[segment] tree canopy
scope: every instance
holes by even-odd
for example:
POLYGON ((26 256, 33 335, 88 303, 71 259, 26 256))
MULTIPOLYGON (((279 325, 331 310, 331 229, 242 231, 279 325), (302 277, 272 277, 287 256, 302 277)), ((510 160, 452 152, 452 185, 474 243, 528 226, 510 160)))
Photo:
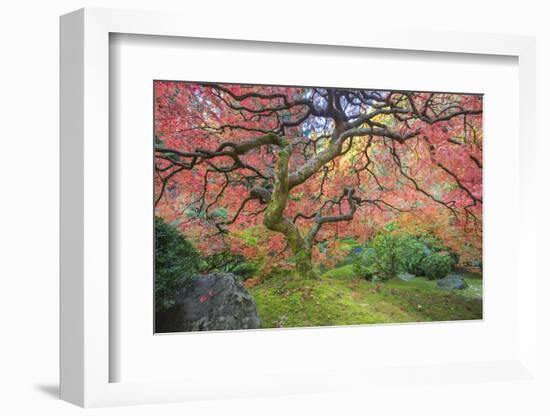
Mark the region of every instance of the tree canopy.
POLYGON ((301 275, 312 276, 314 261, 327 259, 327 250, 343 238, 352 237, 361 241, 371 237, 378 227, 390 221, 396 221, 415 232, 433 232, 454 249, 480 257, 482 230, 482 96, 469 94, 307 87, 241 85, 155 81, 155 213, 169 222, 173 222, 206 253, 229 249, 251 256, 262 254, 277 259, 292 259, 301 275))

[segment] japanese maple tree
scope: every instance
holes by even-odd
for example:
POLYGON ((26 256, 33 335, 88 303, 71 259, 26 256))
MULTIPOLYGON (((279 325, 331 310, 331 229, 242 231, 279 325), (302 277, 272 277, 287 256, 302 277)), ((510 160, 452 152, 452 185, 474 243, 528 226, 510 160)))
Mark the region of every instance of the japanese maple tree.
POLYGON ((266 245, 281 252, 288 249, 299 273, 305 277, 313 275, 313 252, 318 243, 340 236, 365 236, 374 223, 388 221, 395 217, 431 219, 457 232, 480 250, 482 209, 482 95, 306 87, 291 87, 193 83, 157 81, 155 87, 155 213, 171 221, 176 220, 182 230, 191 233, 205 250, 216 250, 228 234, 262 224, 270 232, 266 245))

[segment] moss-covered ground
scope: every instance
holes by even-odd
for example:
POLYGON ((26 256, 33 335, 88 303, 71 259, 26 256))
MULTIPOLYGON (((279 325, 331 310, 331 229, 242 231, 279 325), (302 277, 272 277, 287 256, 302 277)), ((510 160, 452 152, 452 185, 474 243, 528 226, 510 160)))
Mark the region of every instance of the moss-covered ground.
POLYGON ((437 288, 436 282, 419 277, 406 282, 396 278, 383 282, 370 282, 356 277, 351 264, 325 272, 319 279, 302 279, 296 276, 277 274, 252 288, 250 292, 255 298, 263 328, 326 326, 437 321, 464 320, 482 319, 482 280, 480 275, 466 272, 461 275, 469 285, 468 289, 449 291, 437 288))

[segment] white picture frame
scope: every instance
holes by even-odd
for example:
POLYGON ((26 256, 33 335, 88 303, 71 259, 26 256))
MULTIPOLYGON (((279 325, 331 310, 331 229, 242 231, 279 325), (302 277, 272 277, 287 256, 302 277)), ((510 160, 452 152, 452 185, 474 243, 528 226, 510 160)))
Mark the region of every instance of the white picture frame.
POLYGON ((452 362, 415 368, 415 376, 423 380, 434 379, 434 374, 445 373, 447 378, 480 383, 479 378, 469 376, 476 373, 499 375, 506 381, 541 383, 536 358, 537 341, 536 262, 536 219, 531 209, 535 204, 536 191, 532 180, 535 170, 535 74, 535 40, 529 37, 464 33, 439 33, 402 30, 373 25, 368 39, 351 31, 311 32, 299 27, 292 27, 282 32, 274 25, 264 24, 248 28, 246 35, 236 33, 230 22, 221 19, 208 27, 173 13, 125 11, 102 9, 83 9, 61 17, 61 342, 61 398, 83 407, 179 401, 220 397, 252 397, 257 395, 315 393, 362 387, 377 380, 403 377, 401 373, 385 368, 368 371, 332 370, 321 380, 318 374, 280 374, 265 380, 231 384, 231 379, 222 373, 205 391, 206 380, 163 381, 136 383, 110 382, 109 367, 115 358, 109 348, 110 269, 109 248, 109 169, 109 35, 113 33, 249 41, 278 42, 284 44, 329 45, 340 47, 376 48, 447 53, 502 55, 516 57, 519 62, 520 208, 518 244, 518 266, 523 275, 517 296, 519 330, 517 355, 505 360, 457 365, 452 362))

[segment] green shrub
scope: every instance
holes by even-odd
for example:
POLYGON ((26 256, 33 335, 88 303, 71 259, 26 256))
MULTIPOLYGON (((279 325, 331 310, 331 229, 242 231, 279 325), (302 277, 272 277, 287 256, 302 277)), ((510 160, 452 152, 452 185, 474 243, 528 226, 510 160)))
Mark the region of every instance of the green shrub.
POLYGON ((428 248, 429 252, 446 252, 450 256, 452 263, 452 267, 453 269, 457 267, 460 259, 458 254, 445 245, 441 239, 430 233, 423 233, 415 237, 428 248))
POLYGON ((223 252, 219 253, 213 254, 204 258, 205 264, 203 268, 203 271, 208 273, 216 271, 221 272, 233 272, 233 270, 241 264, 245 262, 245 258, 241 255, 228 252, 223 252))
POLYGON ((179 290, 198 272, 201 265, 201 258, 199 252, 185 238, 175 227, 166 223, 160 217, 155 217, 155 307, 158 312, 166 310, 173 306, 175 298, 179 290))
POLYGON ((422 270, 421 265, 424 258, 430 254, 431 250, 427 247, 425 243, 414 236, 406 234, 401 236, 401 239, 398 250, 398 255, 400 259, 403 272, 418 275, 422 274, 422 270))
POLYGON ((409 235, 401 233, 394 229, 389 228, 377 234, 364 251, 356 256, 354 263, 354 269, 357 275, 361 276, 368 280, 386 280, 395 276, 401 272, 408 272, 413 273, 417 270, 422 259, 425 255, 425 247, 413 237, 409 235))
POLYGON ((400 254, 402 239, 400 235, 392 232, 384 232, 377 234, 370 244, 370 248, 374 249, 374 255, 369 257, 373 265, 373 274, 382 280, 386 280, 397 275, 400 271, 404 271, 403 259, 400 254))
POLYGON ((323 279, 324 278, 338 279, 345 280, 349 280, 355 278, 357 275, 354 265, 348 265, 350 264, 339 267, 329 270, 322 274, 323 279))
POLYGON ((398 226, 393 223, 389 223, 367 244, 365 250, 355 256, 354 267, 356 274, 368 280, 386 280, 396 276, 400 273, 409 273, 415 275, 423 275, 427 274, 439 276, 442 271, 447 269, 447 262, 453 259, 449 256, 440 261, 440 256, 431 257, 445 248, 439 239, 429 234, 421 235, 414 235, 401 231, 398 226))
POLYGON ((243 255, 226 252, 222 252, 220 253, 213 254, 203 259, 205 260, 202 269, 205 273, 220 272, 232 273, 240 277, 245 280, 251 277, 255 274, 257 274, 260 268, 259 264, 253 261, 247 261, 243 255))
POLYGON ((368 280, 386 280, 396 276, 401 273, 409 273, 415 275, 423 275, 431 279, 438 279, 448 274, 458 261, 458 256, 446 247, 441 240, 431 234, 414 235, 404 232, 394 223, 389 223, 367 244, 365 250, 355 256, 353 266, 356 274, 368 280))
POLYGON ((237 264, 231 271, 231 272, 245 280, 255 275, 259 272, 260 266, 255 262, 251 261, 247 261, 237 264))
POLYGON ((446 253, 442 252, 433 252, 425 257, 421 262, 421 266, 424 276, 431 280, 439 279, 444 277, 451 272, 452 266, 452 260, 451 256, 446 253))
POLYGON ((369 247, 362 252, 357 254, 353 263, 353 269, 356 276, 363 278, 370 281, 376 280, 376 275, 378 270, 375 257, 376 253, 374 249, 369 247))

